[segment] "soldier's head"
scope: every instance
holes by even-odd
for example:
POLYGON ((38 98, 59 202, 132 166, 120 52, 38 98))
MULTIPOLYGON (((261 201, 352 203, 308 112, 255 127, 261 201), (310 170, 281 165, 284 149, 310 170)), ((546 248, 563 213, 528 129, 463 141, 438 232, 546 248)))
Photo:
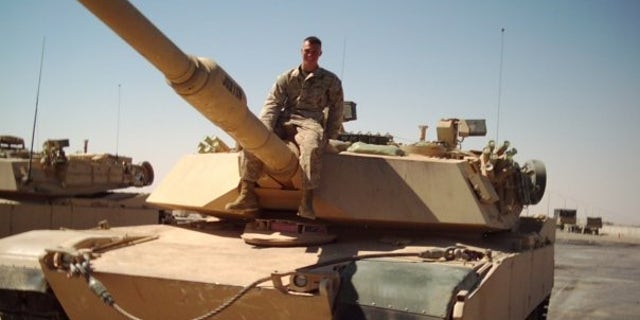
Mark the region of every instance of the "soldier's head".
POLYGON ((311 71, 315 70, 318 66, 318 62, 319 58, 322 54, 322 43, 320 39, 314 36, 310 36, 305 38, 303 42, 301 51, 302 57, 302 67, 304 71, 311 71))

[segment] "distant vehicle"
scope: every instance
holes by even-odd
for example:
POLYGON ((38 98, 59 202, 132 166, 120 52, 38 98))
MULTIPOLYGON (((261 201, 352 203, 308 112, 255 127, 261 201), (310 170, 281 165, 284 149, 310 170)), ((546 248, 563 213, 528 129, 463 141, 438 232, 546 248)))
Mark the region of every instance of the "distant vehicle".
POLYGON ((599 234, 599 230, 601 229, 603 225, 601 217, 587 217, 586 222, 586 223, 582 229, 582 232, 585 234, 590 233, 588 234, 593 234, 597 235, 599 234))
POLYGON ((574 232, 580 233, 581 229, 577 222, 577 210, 573 209, 554 209, 554 216, 556 219, 557 227, 561 230, 569 232, 574 232))
POLYGON ((599 231, 602 227, 602 217, 587 217, 585 224, 579 224, 577 217, 577 209, 554 209, 554 217, 556 220, 556 225, 558 229, 569 232, 574 233, 593 234, 598 235, 599 231))

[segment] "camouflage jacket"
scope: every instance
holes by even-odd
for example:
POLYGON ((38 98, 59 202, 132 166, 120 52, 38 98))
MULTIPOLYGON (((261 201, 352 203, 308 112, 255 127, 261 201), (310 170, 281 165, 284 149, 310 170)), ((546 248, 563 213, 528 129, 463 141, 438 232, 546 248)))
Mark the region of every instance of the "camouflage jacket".
POLYGON ((324 137, 334 139, 338 136, 341 127, 343 116, 343 92, 341 82, 336 75, 325 69, 319 68, 305 76, 300 66, 279 75, 266 100, 260 117, 262 122, 270 129, 274 129, 277 123, 296 122, 312 119, 324 126, 324 137), (324 111, 326 107, 327 111, 326 120, 324 111))

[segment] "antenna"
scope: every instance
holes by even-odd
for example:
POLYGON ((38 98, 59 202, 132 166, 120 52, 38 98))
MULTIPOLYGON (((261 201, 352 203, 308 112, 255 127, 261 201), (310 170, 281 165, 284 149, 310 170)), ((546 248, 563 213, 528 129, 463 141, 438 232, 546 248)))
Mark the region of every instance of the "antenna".
POLYGON ((118 104, 117 119, 116 138, 116 160, 118 157, 119 140, 120 120, 121 98, 121 84, 118 84, 118 104))
POLYGON ((43 37, 40 65, 39 72, 37 89, 35 106, 35 110, 33 124, 31 141, 30 150, 28 170, 26 181, 23 181, 28 183, 31 179, 32 168, 33 154, 33 146, 34 142, 36 125, 37 121, 38 108, 39 98, 39 94, 41 82, 42 73, 45 48, 46 39, 47 38, 43 37))
POLYGON ((342 62, 342 66, 340 78, 341 81, 344 82, 344 78, 343 73, 344 75, 345 58, 346 54, 346 36, 343 41, 343 49, 342 62))
POLYGON ((503 59, 504 39, 504 35, 505 27, 501 28, 501 51, 500 55, 499 74, 498 94, 497 115, 497 120, 496 139, 496 143, 500 142, 499 141, 499 127, 500 117, 501 95, 502 79, 503 59))

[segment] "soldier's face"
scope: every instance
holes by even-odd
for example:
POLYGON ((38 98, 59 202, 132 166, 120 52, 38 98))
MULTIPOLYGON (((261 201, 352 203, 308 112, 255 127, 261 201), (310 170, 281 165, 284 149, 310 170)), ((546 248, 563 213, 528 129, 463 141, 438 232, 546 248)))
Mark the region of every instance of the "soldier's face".
POLYGON ((307 41, 306 40, 303 44, 301 51, 304 63, 315 64, 317 64, 318 60, 322 53, 321 46, 321 45, 316 44, 312 44, 307 41))

